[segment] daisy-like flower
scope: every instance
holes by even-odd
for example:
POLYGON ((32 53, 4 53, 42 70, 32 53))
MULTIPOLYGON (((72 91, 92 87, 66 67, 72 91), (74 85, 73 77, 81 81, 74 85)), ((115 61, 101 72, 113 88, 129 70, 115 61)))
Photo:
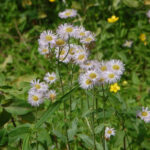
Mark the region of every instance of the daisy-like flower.
POLYGON ((142 111, 138 112, 137 115, 139 117, 147 123, 150 122, 150 110, 149 112, 148 107, 144 108, 145 107, 142 107, 142 111))
POLYGON ((47 72, 44 78, 44 79, 46 82, 51 84, 55 82, 56 80, 56 74, 54 72, 50 73, 48 71, 48 74, 47 72))
POLYGON ((90 33, 90 31, 86 31, 84 27, 83 26, 77 27, 76 27, 75 31, 76 29, 75 36, 75 37, 81 39, 88 36, 90 33))
POLYGON ((94 69, 94 64, 95 62, 91 60, 88 60, 82 64, 80 64, 80 67, 85 70, 89 70, 94 69))
POLYGON ((40 48, 39 46, 38 50, 41 55, 44 55, 49 54, 49 50, 48 45, 40 45, 40 48))
POLYGON ((146 14, 149 19, 150 17, 150 10, 148 10, 146 14))
POLYGON ((78 16, 77 15, 77 11, 74 9, 67 9, 64 11, 59 13, 59 17, 63 19, 69 18, 70 16, 70 18, 78 16))
POLYGON ((80 42, 84 44, 88 44, 94 41, 95 41, 95 35, 89 32, 89 34, 85 37, 80 40, 80 42))
POLYGON ((131 48, 133 43, 134 42, 130 40, 126 40, 124 44, 122 45, 125 47, 131 48))
POLYGON ((116 59, 112 60, 111 60, 107 63, 109 70, 113 71, 115 74, 122 75, 125 69, 124 68, 124 64, 119 60, 114 60, 116 59))
POLYGON ((46 45, 50 44, 51 47, 53 47, 55 43, 55 41, 57 37, 51 30, 47 30, 49 31, 43 31, 40 36, 40 37, 39 41, 38 39, 39 45, 46 45))
POLYGON ((84 51, 85 52, 76 53, 75 56, 75 62, 76 64, 80 64, 84 63, 87 59, 88 57, 88 53, 84 51))
POLYGON ((56 91, 54 90, 49 90, 46 95, 47 98, 53 101, 56 99, 56 91))
POLYGON ((67 45, 61 49, 57 48, 56 47, 55 53, 56 51, 56 58, 60 60, 59 61, 66 63, 68 63, 70 61, 69 52, 69 47, 67 45))
POLYGON ((43 93, 38 92, 32 89, 31 88, 28 94, 28 102, 33 106, 38 106, 43 103, 44 99, 43 101, 43 93))
POLYGON ((94 85, 93 81, 88 78, 85 74, 81 75, 80 74, 79 81, 80 87, 84 89, 91 89, 94 85))
POLYGON ((105 74, 101 73, 99 76, 98 80, 97 85, 101 85, 105 83, 106 81, 105 74))
POLYGON ((59 36, 63 39, 68 40, 69 37, 74 37, 75 31, 75 27, 72 25, 66 23, 61 25, 60 25, 57 30, 58 31, 56 31, 59 36))
POLYGON ((35 91, 43 93, 47 91, 48 89, 48 85, 43 82, 40 82, 39 78, 38 80, 35 79, 31 81, 31 84, 32 88, 31 89, 35 91))
POLYGON ((106 127, 105 132, 105 137, 108 141, 110 139, 111 135, 114 136, 115 135, 115 131, 114 128, 112 128, 106 127))
POLYGON ((66 41, 62 38, 57 38, 55 42, 55 46, 58 47, 62 47, 66 45, 66 41))
POLYGON ((86 73, 87 78, 88 78, 95 83, 99 78, 99 72, 98 74, 97 70, 88 70, 86 73))
POLYGON ((107 71, 108 71, 108 62, 102 61, 98 63, 100 64, 97 65, 98 68, 96 69, 100 70, 101 73, 103 73, 107 71))
POLYGON ((112 71, 108 71, 104 73, 105 78, 107 83, 114 83, 118 81, 120 79, 120 75, 117 74, 112 71))
POLYGON ((120 86, 116 83, 115 83, 111 85, 110 86, 110 92, 112 92, 116 93, 120 90, 120 86))

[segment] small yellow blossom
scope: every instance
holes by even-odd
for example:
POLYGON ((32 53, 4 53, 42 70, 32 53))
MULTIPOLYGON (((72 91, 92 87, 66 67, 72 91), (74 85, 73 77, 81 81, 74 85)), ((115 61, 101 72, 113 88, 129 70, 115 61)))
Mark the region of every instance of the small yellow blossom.
POLYGON ((118 93, 116 92, 120 90, 120 86, 116 83, 115 83, 111 85, 110 88, 110 92, 118 93))
POLYGON ((126 86, 128 83, 125 79, 122 83, 123 86, 126 86))
POLYGON ((146 42, 146 36, 143 32, 142 35, 141 33, 139 37, 140 39, 140 40, 144 42, 145 40, 146 42))
POLYGON ((114 14, 112 17, 107 19, 107 20, 109 23, 113 23, 119 20, 119 17, 116 17, 114 14))
POLYGON ((57 0, 49 0, 49 2, 55 2, 57 0))

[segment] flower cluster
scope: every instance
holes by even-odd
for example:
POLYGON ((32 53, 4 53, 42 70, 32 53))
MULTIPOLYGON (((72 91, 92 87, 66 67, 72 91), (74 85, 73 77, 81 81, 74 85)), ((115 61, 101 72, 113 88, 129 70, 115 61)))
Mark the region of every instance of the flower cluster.
POLYGON ((88 61, 83 64, 81 64, 81 68, 83 68, 85 73, 82 73, 79 78, 80 86, 85 89, 92 88, 94 86, 109 83, 109 84, 117 82, 120 78, 124 71, 124 64, 119 60, 118 60, 112 59, 114 60, 107 61, 103 62, 105 61, 97 62, 99 61, 88 61))
POLYGON ((55 82, 56 78, 56 74, 54 73, 47 73, 44 78, 44 80, 48 83, 42 82, 41 83, 39 79, 37 80, 35 79, 31 81, 31 88, 28 93, 28 102, 33 106, 38 106, 43 103, 45 98, 47 98, 53 100, 55 99, 56 95, 56 94, 55 90, 49 90, 49 88, 48 84, 51 84, 55 82))

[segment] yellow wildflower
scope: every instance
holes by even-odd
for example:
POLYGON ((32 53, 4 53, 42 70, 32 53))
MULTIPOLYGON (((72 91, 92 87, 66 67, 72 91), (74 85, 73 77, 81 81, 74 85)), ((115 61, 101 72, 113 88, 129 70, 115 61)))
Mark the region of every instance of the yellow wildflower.
POLYGON ((123 86, 126 86, 128 83, 125 79, 122 83, 123 86))
POLYGON ((143 40, 143 43, 146 39, 146 35, 144 33, 140 34, 140 37, 139 37, 142 42, 143 40))
POLYGON ((49 2, 55 2, 57 0, 49 0, 49 2))
POLYGON ((111 85, 110 88, 110 92, 118 93, 116 92, 120 90, 120 86, 116 83, 115 83, 111 85))
POLYGON ((107 19, 107 20, 109 23, 113 23, 119 20, 119 17, 116 17, 114 14, 112 17, 107 19))

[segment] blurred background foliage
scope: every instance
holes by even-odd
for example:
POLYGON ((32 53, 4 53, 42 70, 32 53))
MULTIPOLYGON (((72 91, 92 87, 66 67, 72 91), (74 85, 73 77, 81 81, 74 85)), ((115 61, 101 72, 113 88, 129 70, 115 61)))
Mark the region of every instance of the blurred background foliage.
MULTIPOLYGON (((110 119, 110 123, 120 130, 117 135, 108 145, 108 149, 117 150, 123 149, 123 140, 125 133, 127 136, 127 148, 134 150, 150 150, 150 127, 144 124, 138 119, 135 120, 136 110, 142 106, 150 106, 150 25, 146 13, 149 8, 150 0, 66 0, 66 2, 59 0, 52 2, 48 0, 1 0, 0 3, 0 149, 9 150, 19 150, 22 144, 26 145, 25 140, 23 143, 23 139, 30 140, 26 133, 30 133, 29 128, 34 119, 34 110, 27 103, 27 93, 30 87, 29 82, 35 78, 42 78, 46 72, 50 71, 49 61, 38 53, 38 40, 40 33, 44 30, 49 29, 56 30, 58 25, 65 22, 58 17, 58 13, 66 8, 72 8, 77 9, 79 16, 74 19, 68 20, 68 22, 72 22, 76 25, 83 25, 86 29, 94 32, 97 36, 97 40, 94 48, 91 49, 91 57, 100 60, 105 59, 107 60, 113 58, 122 60, 125 64, 126 70, 123 79, 120 81, 121 91, 118 95, 111 94, 109 98, 113 101, 113 106, 117 105, 117 109, 122 118, 117 120, 114 118, 116 113, 113 108, 107 110, 107 118, 110 119), (114 24, 109 24, 106 19, 113 15, 119 16, 119 21, 114 24), (125 40, 133 40, 133 46, 130 48, 126 48, 122 46, 125 40), (141 41, 139 37, 143 32, 146 36, 146 44, 141 41), (127 118, 129 119, 125 122, 125 128, 122 129, 123 120, 127 118), (127 80, 127 85, 122 85, 123 80, 127 80)), ((82 128, 83 122, 86 122, 86 116, 89 112, 86 108, 82 110, 75 108, 79 102, 80 96, 79 90, 74 95, 76 101, 72 104, 75 111, 74 117, 68 132, 70 133, 69 137, 71 142, 74 146, 74 150, 92 149, 93 142, 86 133, 88 126, 82 128), (76 117, 80 114, 83 114, 78 118, 76 117), (78 121, 80 117, 82 121, 78 121)), ((39 150, 56 149, 54 143, 58 144, 59 149, 64 149, 64 143, 66 138, 59 130, 63 125, 57 124, 58 120, 62 118, 62 112, 58 112, 56 121, 55 118, 56 114, 46 122, 44 126, 41 127, 38 134, 40 135, 38 139, 41 143, 39 150), (53 129, 53 132, 47 132, 48 129, 53 129), (49 124, 53 121, 53 125, 49 124)), ((95 129, 97 134, 102 132, 103 128, 103 124, 95 129)), ((48 104, 40 108, 39 115, 48 108, 48 104)), ((100 110, 98 119, 102 119, 101 110, 100 110)), ((102 149, 102 145, 98 145, 99 149, 102 149)), ((34 147, 34 140, 32 143, 32 147, 34 147)))

